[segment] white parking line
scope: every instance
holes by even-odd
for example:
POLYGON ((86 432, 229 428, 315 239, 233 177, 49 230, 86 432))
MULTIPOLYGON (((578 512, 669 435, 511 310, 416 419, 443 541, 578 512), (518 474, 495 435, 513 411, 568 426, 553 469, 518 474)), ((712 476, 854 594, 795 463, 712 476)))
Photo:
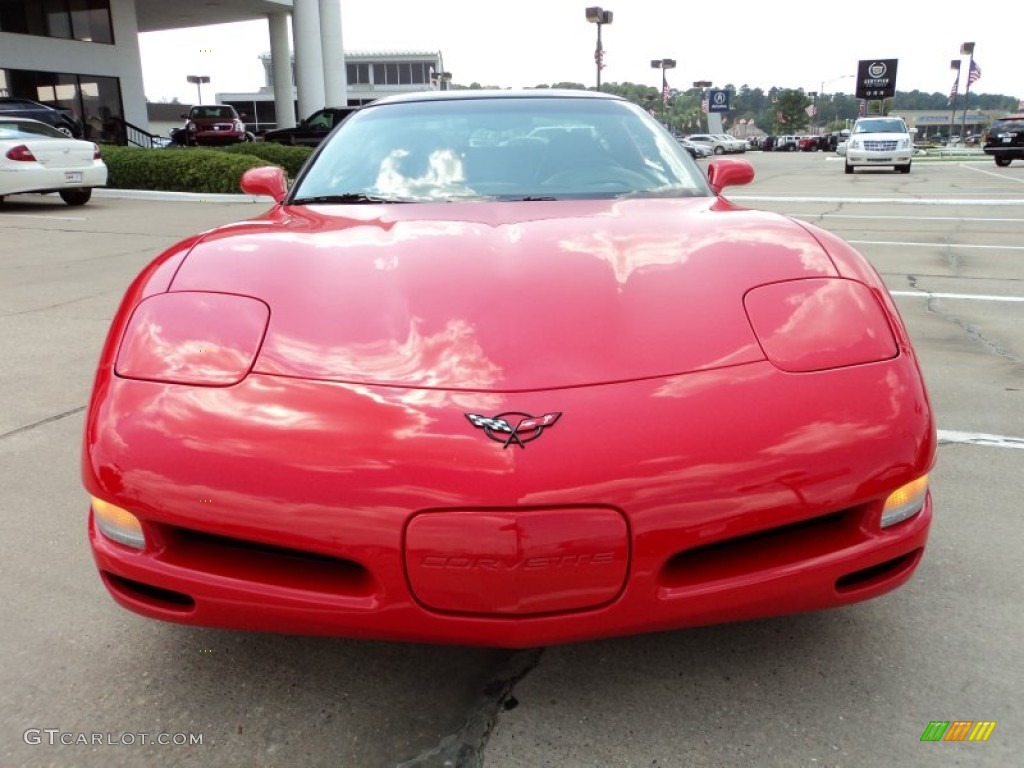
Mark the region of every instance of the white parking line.
POLYGON ((977 445, 989 447, 1024 449, 1024 438, 969 432, 946 430, 938 430, 937 435, 940 443, 951 443, 977 445))
POLYGON ((1012 296, 986 295, 949 293, 943 293, 920 291, 890 291, 890 295, 897 297, 928 298, 926 299, 939 298, 962 300, 986 301, 997 302, 1024 302, 1024 297, 1012 296))
POLYGON ((1024 184, 1024 179, 989 170, 982 168, 971 166, 963 166, 969 169, 987 175, 994 176, 998 178, 1024 184))
POLYGON ((981 199, 949 198, 856 198, 848 196, 838 197, 802 197, 725 195, 730 200, 736 202, 777 202, 800 203, 814 203, 902 205, 925 205, 948 206, 958 205, 971 206, 1024 206, 1024 199, 1019 198, 981 199))
POLYGON ((979 249, 996 250, 1024 250, 1024 246, 971 244, 932 242, 934 243, 921 242, 846 240, 849 244, 867 245, 905 246, 916 247, 943 248, 979 249))
POLYGON ((57 216, 34 214, 24 214, 4 213, 0 216, 0 220, 11 218, 22 218, 39 219, 59 221, 86 221, 87 217, 75 217, 57 216))
POLYGON ((956 216, 908 216, 844 214, 822 213, 820 214, 788 214, 797 218, 830 218, 872 220, 924 221, 940 221, 1002 223, 1015 223, 1024 225, 1024 219, 1018 218, 974 217, 973 218, 956 216))

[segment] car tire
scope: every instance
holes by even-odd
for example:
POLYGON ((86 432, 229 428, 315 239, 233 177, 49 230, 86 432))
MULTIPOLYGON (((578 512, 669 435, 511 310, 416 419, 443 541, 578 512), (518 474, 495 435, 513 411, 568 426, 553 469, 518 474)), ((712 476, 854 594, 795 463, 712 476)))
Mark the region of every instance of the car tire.
POLYGON ((900 166, 896 166, 896 170, 897 170, 901 173, 905 174, 909 174, 911 169, 911 163, 907 163, 906 165, 900 166))
POLYGON ((1000 167, 1006 167, 1010 165, 1013 159, 1008 157, 1003 157, 996 155, 994 158, 995 164, 1000 167))
POLYGON ((91 199, 92 188, 74 188, 59 190, 59 194, 65 203, 71 206, 78 206, 83 205, 91 199))
POLYGON ((847 161, 845 164, 845 173, 848 174, 853 174, 854 172, 854 166, 853 166, 847 161))
POLYGON ((717 155, 723 155, 725 152, 724 147, 720 146, 716 146, 714 149, 714 154, 717 155))

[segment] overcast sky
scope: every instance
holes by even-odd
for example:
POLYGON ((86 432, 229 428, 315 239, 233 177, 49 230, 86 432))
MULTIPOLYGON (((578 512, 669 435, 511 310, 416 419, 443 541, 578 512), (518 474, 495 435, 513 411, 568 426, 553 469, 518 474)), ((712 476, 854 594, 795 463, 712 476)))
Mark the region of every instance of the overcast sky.
MULTIPOLYGON (((989 6, 932 4, 926 13, 904 0, 876 3, 807 1, 781 3, 762 0, 726 0, 700 12, 681 0, 608 0, 614 23, 603 27, 605 62, 602 81, 660 84, 660 73, 649 66, 652 59, 675 58, 678 68, 667 73, 670 86, 686 89, 696 80, 709 79, 716 85, 798 88, 852 93, 857 62, 868 58, 898 58, 897 90, 948 93, 956 75, 949 68, 964 41, 976 42, 975 58, 983 73, 971 92, 998 93, 1024 99, 1024 70, 1020 69, 1020 25, 994 15, 989 6)), ((342 1, 343 46, 351 52, 440 51, 456 83, 518 87, 565 81, 594 85, 596 26, 585 21, 585 2, 558 0, 522 0, 498 3, 481 0, 384 0, 375 3, 342 1)), ((202 95, 209 102, 215 92, 254 91, 264 83, 258 55, 269 50, 268 23, 260 21, 140 35, 146 94, 152 101, 177 97, 185 103, 195 100, 195 87, 185 82, 188 74, 208 75, 213 79, 202 95)), ((961 94, 965 85, 967 62, 964 58, 961 94)))

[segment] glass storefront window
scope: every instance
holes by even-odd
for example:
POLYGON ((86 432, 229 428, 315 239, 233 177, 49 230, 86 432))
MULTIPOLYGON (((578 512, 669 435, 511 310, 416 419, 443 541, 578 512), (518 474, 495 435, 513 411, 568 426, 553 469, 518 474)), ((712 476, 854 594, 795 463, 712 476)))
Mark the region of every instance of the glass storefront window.
POLYGON ((109 0, 0 0, 0 31, 5 32, 79 40, 85 42, 112 44, 113 40, 110 6, 109 0))

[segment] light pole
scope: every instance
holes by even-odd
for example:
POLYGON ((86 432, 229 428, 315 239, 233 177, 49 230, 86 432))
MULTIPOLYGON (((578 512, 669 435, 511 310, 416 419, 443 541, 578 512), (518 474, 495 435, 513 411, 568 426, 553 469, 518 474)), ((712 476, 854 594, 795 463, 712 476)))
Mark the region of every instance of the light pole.
POLYGON ((961 47, 960 54, 962 56, 966 55, 970 57, 970 62, 968 70, 968 76, 965 91, 965 98, 963 108, 961 131, 960 137, 962 142, 966 145, 967 138, 966 133, 966 117, 969 99, 971 80, 974 68, 974 64, 973 55, 975 46, 975 42, 964 42, 961 47))
MULTIPOLYGON (((820 88, 818 93, 824 100, 825 94, 825 86, 848 78, 854 78, 855 74, 845 74, 826 80, 821 81, 820 88)), ((838 122, 838 108, 837 106, 835 118, 838 122)))
POLYGON ((610 24, 613 20, 613 13, 598 7, 586 7, 586 21, 597 24, 597 40, 595 52, 596 74, 596 86, 598 91, 600 91, 601 83, 601 70, 603 67, 603 52, 601 31, 601 27, 605 24, 610 24))
POLYGON ((197 104, 202 104, 201 89, 201 84, 210 82, 210 77, 208 76, 189 75, 187 78, 187 82, 196 84, 197 90, 197 104))
POLYGON ((439 72, 435 71, 433 74, 438 83, 438 89, 442 91, 449 90, 449 84, 452 79, 452 73, 444 71, 439 72))
POLYGON ((666 58, 658 60, 651 60, 651 67, 655 69, 661 69, 662 75, 662 89, 661 89, 663 113, 667 110, 667 104, 669 96, 669 89, 665 72, 666 69, 676 68, 676 60, 666 58))
POLYGON ((954 85, 951 91, 951 99, 952 103, 951 116, 949 127, 949 133, 947 137, 947 144, 951 143, 953 132, 955 125, 955 118, 957 99, 959 87, 961 64, 961 59, 952 59, 950 63, 950 69, 957 73, 954 85))
MULTIPOLYGON (((712 81, 701 80, 693 81, 693 87, 700 89, 702 111, 704 111, 703 107, 705 102, 705 89, 712 87, 712 81)), ((710 131, 710 104, 708 104, 707 111, 707 119, 708 131, 710 131)))

